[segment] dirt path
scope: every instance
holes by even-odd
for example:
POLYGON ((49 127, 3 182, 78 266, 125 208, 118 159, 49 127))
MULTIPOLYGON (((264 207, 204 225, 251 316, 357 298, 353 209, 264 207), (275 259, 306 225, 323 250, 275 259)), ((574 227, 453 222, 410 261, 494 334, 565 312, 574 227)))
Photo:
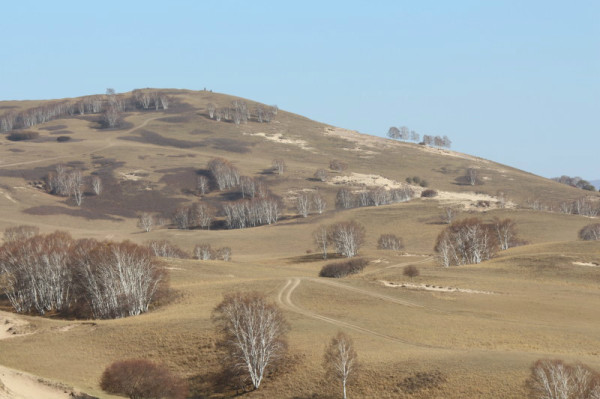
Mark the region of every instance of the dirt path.
POLYGON ((362 273, 363 277, 364 276, 376 273, 387 269, 398 268, 404 267, 410 265, 415 265, 419 264, 426 263, 433 259, 432 255, 427 257, 421 260, 413 262, 405 262, 392 265, 388 266, 385 267, 380 269, 372 270, 362 273))
MULTIPOLYGON (((384 339, 386 340, 411 346, 420 347, 443 349, 445 348, 415 343, 365 328, 358 325, 335 319, 315 313, 300 307, 292 301, 292 295, 293 293, 301 283, 301 278, 290 278, 278 293, 278 302, 285 308, 301 315, 325 322, 341 327, 353 330, 368 335, 384 339)), ((393 300, 396 298, 387 297, 388 299, 393 300)), ((416 306, 412 304, 408 306, 416 306)), ((365 292, 369 291, 358 290, 365 292)))

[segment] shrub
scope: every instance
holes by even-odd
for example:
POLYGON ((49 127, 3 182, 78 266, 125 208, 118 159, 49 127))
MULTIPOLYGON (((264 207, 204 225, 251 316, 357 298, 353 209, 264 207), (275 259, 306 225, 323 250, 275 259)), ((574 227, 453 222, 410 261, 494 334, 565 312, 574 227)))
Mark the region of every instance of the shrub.
POLYGON ((361 272, 368 263, 368 260, 361 258, 357 258, 343 262, 331 263, 324 266, 321 270, 319 274, 320 277, 339 278, 344 277, 348 275, 355 274, 361 272))
POLYGON ((404 246, 401 238, 398 237, 393 234, 384 234, 379 237, 378 242, 378 249, 391 250, 398 251, 404 248, 404 246))
POLYGON ((416 277, 420 275, 420 271, 419 270, 416 266, 411 265, 407 265, 409 266, 404 267, 403 271, 403 275, 409 277, 412 281, 412 278, 416 277))
POLYGON ((57 142, 66 142, 72 139, 71 138, 70 136, 58 136, 56 139, 57 142))
POLYGON ((183 399, 187 396, 188 390, 187 384, 184 380, 170 372, 165 366, 141 359, 131 359, 115 362, 106 368, 101 377, 100 386, 103 390, 111 394, 125 395, 131 399, 152 399, 156 398, 183 399))
POLYGON ((348 168, 348 164, 342 161, 335 159, 330 161, 330 169, 334 171, 340 172, 345 170, 348 168))
POLYGON ((579 231, 579 238, 583 240, 587 240, 591 241, 596 240, 600 240, 600 223, 594 223, 596 224, 591 224, 584 227, 579 231))
POLYGON ((432 198, 437 196, 438 194, 439 193, 435 190, 431 189, 426 189, 428 190, 424 190, 421 194, 421 197, 426 198, 432 198))
POLYGON ((30 140, 35 139, 39 137, 39 133, 38 132, 28 131, 25 131, 21 132, 14 132, 9 134, 6 138, 11 141, 19 141, 30 140))

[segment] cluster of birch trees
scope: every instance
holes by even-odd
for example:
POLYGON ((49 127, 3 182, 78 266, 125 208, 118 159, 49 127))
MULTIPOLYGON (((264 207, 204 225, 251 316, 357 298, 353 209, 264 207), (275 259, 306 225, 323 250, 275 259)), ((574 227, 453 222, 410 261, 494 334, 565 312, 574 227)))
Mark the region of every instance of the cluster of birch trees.
POLYGON ((259 104, 256 105, 254 109, 254 113, 252 113, 246 102, 242 100, 234 100, 229 107, 218 107, 213 103, 207 104, 207 110, 209 118, 219 121, 225 120, 223 121, 231 122, 237 125, 247 122, 252 119, 260 123, 269 123, 278 114, 278 108, 276 105, 272 106, 266 106, 259 104))
POLYGON ((59 164, 54 171, 49 173, 45 179, 45 188, 48 193, 65 197, 72 197, 78 207, 82 204, 86 187, 88 185, 95 195, 100 195, 102 188, 102 179, 98 176, 92 176, 88 179, 85 179, 81 171, 76 169, 72 170, 67 169, 64 165, 59 164))
POLYGON ((426 145, 433 145, 439 147, 450 148, 452 143, 450 139, 446 136, 439 136, 423 135, 421 140, 420 134, 412 130, 405 126, 397 127, 393 126, 389 128, 387 135, 390 138, 398 140, 419 142, 426 145))
POLYGON ((478 218, 470 218, 453 222, 438 235, 435 247, 440 264, 445 267, 452 265, 476 264, 491 258, 500 250, 504 250, 524 243, 517 236, 516 223, 510 219, 504 219, 494 218, 491 223, 486 223, 478 218))
POLYGON ((377 206, 385 205, 407 201, 413 198, 415 194, 414 190, 408 186, 405 186, 401 188, 388 190, 383 187, 378 187, 354 192, 349 189, 344 187, 339 189, 336 195, 336 207, 339 209, 348 209, 356 207, 377 206))
POLYGON ((589 217, 595 217, 600 214, 600 201, 592 197, 586 196, 585 197, 581 197, 573 201, 565 201, 558 203, 549 203, 538 198, 532 199, 528 199, 526 202, 526 206, 534 210, 541 211, 558 212, 566 214, 571 214, 589 217))
POLYGON ((344 222, 340 222, 327 226, 319 226, 313 233, 313 238, 316 245, 323 254, 323 259, 327 259, 329 248, 333 247, 337 253, 348 258, 356 256, 360 248, 365 243, 365 230, 364 226, 354 221, 348 221, 344 222))
POLYGON ((97 95, 87 96, 75 101, 59 101, 46 104, 42 106, 29 109, 19 112, 10 111, 0 116, 0 132, 6 132, 18 129, 28 128, 60 118, 90 114, 101 114, 101 122, 105 127, 113 128, 119 125, 122 112, 140 109, 144 110, 153 109, 157 110, 161 109, 168 110, 170 100, 168 96, 157 91, 147 90, 134 90, 130 96, 116 94, 113 89, 107 89, 106 95, 97 95))
POLYGON ((4 244, 0 249, 0 275, 3 291, 16 312, 23 313, 35 311, 42 315, 48 312, 56 312, 103 319, 116 318, 137 315, 147 311, 160 286, 166 282, 166 270, 152 255, 149 249, 129 242, 100 242, 90 239, 74 240, 68 233, 59 231, 44 235, 40 234, 36 228, 23 226, 7 229, 4 235, 4 244))

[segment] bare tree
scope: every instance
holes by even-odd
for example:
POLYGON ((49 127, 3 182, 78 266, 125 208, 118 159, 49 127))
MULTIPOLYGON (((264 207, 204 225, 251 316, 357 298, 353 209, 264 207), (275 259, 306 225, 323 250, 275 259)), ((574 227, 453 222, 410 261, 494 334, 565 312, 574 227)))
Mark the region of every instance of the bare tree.
POLYGON ((321 182, 325 182, 327 179, 327 175, 328 175, 326 170, 322 168, 318 168, 314 175, 314 177, 315 179, 321 181, 321 182))
POLYGON ((433 137, 429 135, 423 135, 422 138, 422 143, 426 145, 432 145, 434 141, 433 137))
POLYGON ((208 164, 208 168, 213 176, 216 182, 219 190, 231 189, 229 188, 237 187, 240 183, 240 175, 239 171, 232 163, 225 159, 221 158, 213 158, 208 164))
POLYGON ((214 257, 214 253, 212 249, 210 244, 204 243, 195 246, 194 251, 194 256, 196 259, 203 260, 210 260, 214 257))
POLYGON ((312 199, 312 203, 314 207, 315 210, 320 214, 322 214, 325 210, 327 206, 327 204, 325 199, 318 191, 313 194, 312 199))
POLYGON ((198 226, 203 229, 210 229, 211 223, 213 219, 213 213, 209 207, 205 204, 199 203, 194 203, 189 209, 189 221, 192 226, 198 226))
POLYGON ((479 177, 479 173, 478 173, 477 169, 472 168, 468 168, 465 175, 466 181, 472 186, 480 184, 482 184, 482 182, 479 177))
POLYGON ((286 168, 286 165, 284 160, 282 159, 275 159, 272 161, 272 165, 274 170, 278 175, 282 175, 284 172, 286 168))
POLYGON ((172 220, 175 225, 179 229, 183 230, 188 229, 192 226, 190 219, 190 208, 186 206, 179 206, 174 212, 172 216, 172 220))
POLYGON ((453 220, 454 220, 458 213, 458 209, 448 206, 443 209, 443 212, 441 216, 443 223, 447 224, 451 224, 453 220))
POLYGON ((226 261, 230 261, 231 257, 232 251, 230 247, 222 247, 216 250, 216 257, 221 260, 226 261))
POLYGON ((417 142, 420 140, 420 136, 416 131, 412 130, 410 133, 410 140, 417 142))
POLYGON ((409 266, 405 266, 403 270, 403 275, 408 277, 412 280, 413 278, 418 276, 420 275, 420 271, 419 270, 416 266, 412 265, 407 265, 409 266))
POLYGON ((95 195, 100 195, 100 194, 102 190, 102 181, 100 177, 98 176, 93 176, 91 180, 91 186, 93 191, 95 195))
POLYGON ((365 227, 354 221, 350 221, 348 222, 341 222, 331 225, 329 229, 329 238, 335 247, 338 253, 346 257, 352 257, 356 256, 365 239, 365 227))
POLYGON ((340 209, 348 209, 354 207, 355 201, 354 196, 350 190, 342 186, 338 191, 336 195, 336 207, 340 209))
POLYGON ((151 214, 147 212, 144 212, 140 214, 138 218, 137 227, 141 228, 146 232, 150 232, 154 226, 155 224, 155 217, 151 214))
POLYGON ((102 124, 109 128, 114 128, 120 125, 121 114, 117 106, 113 105, 109 105, 105 110, 102 117, 102 124))
POLYGON ((313 238, 316 245, 321 251, 323 255, 323 259, 327 259, 328 252, 328 248, 330 241, 330 237, 328 227, 320 225, 313 233, 313 238))
POLYGON ((208 114, 211 119, 214 118, 215 114, 216 108, 215 104, 211 103, 209 103, 208 105, 207 103, 207 108, 208 114))
POLYGON ((516 237, 517 237, 516 224, 512 219, 504 219, 502 220, 496 217, 494 217, 492 224, 493 228, 497 235, 498 242, 501 250, 505 250, 511 247, 513 247, 519 244, 519 242, 516 237))
POLYGON ((446 267, 452 264, 458 265, 471 264, 477 264, 494 256, 499 246, 497 236, 490 225, 486 225, 479 218, 470 218, 464 220, 458 221, 451 224, 439 234, 436 242, 435 251, 438 253, 441 264, 446 267))
POLYGON ((354 348, 353 340, 347 335, 340 331, 331 340, 325 351, 323 365, 326 371, 326 376, 329 380, 336 381, 341 384, 344 399, 347 399, 347 388, 349 383, 357 372, 358 365, 357 354, 354 348))
POLYGON ((164 110, 168 110, 170 101, 169 97, 165 95, 161 95, 160 98, 159 96, 160 102, 164 110))
POLYGON ((240 185, 242 193, 242 197, 247 198, 253 198, 258 195, 257 194, 257 182, 254 178, 247 176, 242 176, 240 179, 240 185))
POLYGON ((10 243, 23 240, 26 240, 40 234, 39 233, 39 228, 36 226, 19 225, 21 226, 18 226, 6 228, 3 234, 3 238, 5 243, 10 243))
POLYGON ((397 127, 393 126, 389 128, 387 135, 390 138, 394 139, 398 139, 400 135, 400 131, 397 127))
POLYGON ((334 171, 340 172, 345 170, 348 168, 348 164, 342 161, 335 159, 334 159, 330 161, 330 169, 334 171))
POLYGON ((404 248, 403 244, 402 239, 393 234, 382 234, 378 240, 378 249, 391 250, 398 251, 404 248))
POLYGON ((196 188, 198 193, 201 195, 205 195, 209 190, 209 184, 208 180, 205 176, 201 175, 197 177, 197 184, 196 188))
POLYGON ((531 374, 528 384, 533 398, 546 399, 596 399, 600 398, 600 376, 596 371, 582 364, 575 364, 573 365, 565 363, 561 360, 554 360, 542 359, 535 362, 531 369, 531 374))
POLYGON ((101 377, 100 384, 101 389, 111 394, 124 395, 131 399, 152 399, 156 398, 173 399, 186 399, 188 392, 188 387, 186 381, 170 372, 164 365, 157 364, 148 360, 140 359, 130 359, 114 362, 105 369, 101 377))
POLYGON ((287 347, 285 336, 288 330, 288 326, 280 309, 275 305, 267 301, 264 295, 255 292, 253 293, 239 293, 227 294, 222 301, 214 310, 213 319, 221 336, 220 345, 224 350, 226 354, 223 360, 228 368, 246 374, 255 389, 259 388, 266 371, 274 363, 283 359, 286 353, 287 347))
POLYGON ((298 212, 298 214, 304 217, 305 218, 307 217, 310 211, 311 205, 310 197, 307 193, 303 192, 302 192, 297 195, 296 200, 296 208, 298 212))
POLYGON ((81 206, 84 196, 84 190, 83 177, 81 171, 76 170, 68 175, 68 184, 69 190, 74 199, 77 206, 81 206))
POLYGON ((586 226, 581 229, 578 234, 579 238, 583 240, 591 241, 596 240, 600 240, 600 223, 595 223, 586 226))

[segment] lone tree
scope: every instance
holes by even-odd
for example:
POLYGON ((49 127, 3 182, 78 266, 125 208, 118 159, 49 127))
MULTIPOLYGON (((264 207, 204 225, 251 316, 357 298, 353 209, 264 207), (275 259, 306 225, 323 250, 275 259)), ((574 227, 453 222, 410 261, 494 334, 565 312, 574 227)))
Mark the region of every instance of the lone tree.
POLYGON ((405 266, 403 270, 403 275, 408 277, 412 280, 413 278, 418 276, 420 275, 420 271, 419 270, 416 266, 412 265, 407 265, 409 266, 405 266))
POLYGON ((323 365, 326 371, 326 378, 331 381, 335 381, 342 384, 343 398, 347 399, 347 385, 356 374, 358 365, 357 356, 352 339, 347 335, 340 331, 331 340, 325 351, 323 365))
POLYGON ((348 222, 341 222, 331 225, 328 230, 329 232, 329 239, 333 244, 339 254, 349 258, 357 255, 360 247, 361 247, 365 240, 365 227, 354 221, 350 221, 348 222))
POLYGON ((157 398, 180 399, 186 398, 188 391, 187 383, 184 380, 170 372, 165 366, 141 359, 129 359, 115 362, 108 366, 103 373, 100 382, 100 388, 111 394, 125 395, 131 399, 153 399, 157 398))
POLYGON ((282 360, 287 352, 286 334, 289 328, 280 309, 275 305, 267 301, 265 296, 257 292, 245 293, 239 293, 227 294, 221 303, 214 309, 212 318, 221 336, 220 345, 226 355, 223 360, 226 368, 234 375, 245 375, 255 389, 259 388, 267 368, 282 360))

